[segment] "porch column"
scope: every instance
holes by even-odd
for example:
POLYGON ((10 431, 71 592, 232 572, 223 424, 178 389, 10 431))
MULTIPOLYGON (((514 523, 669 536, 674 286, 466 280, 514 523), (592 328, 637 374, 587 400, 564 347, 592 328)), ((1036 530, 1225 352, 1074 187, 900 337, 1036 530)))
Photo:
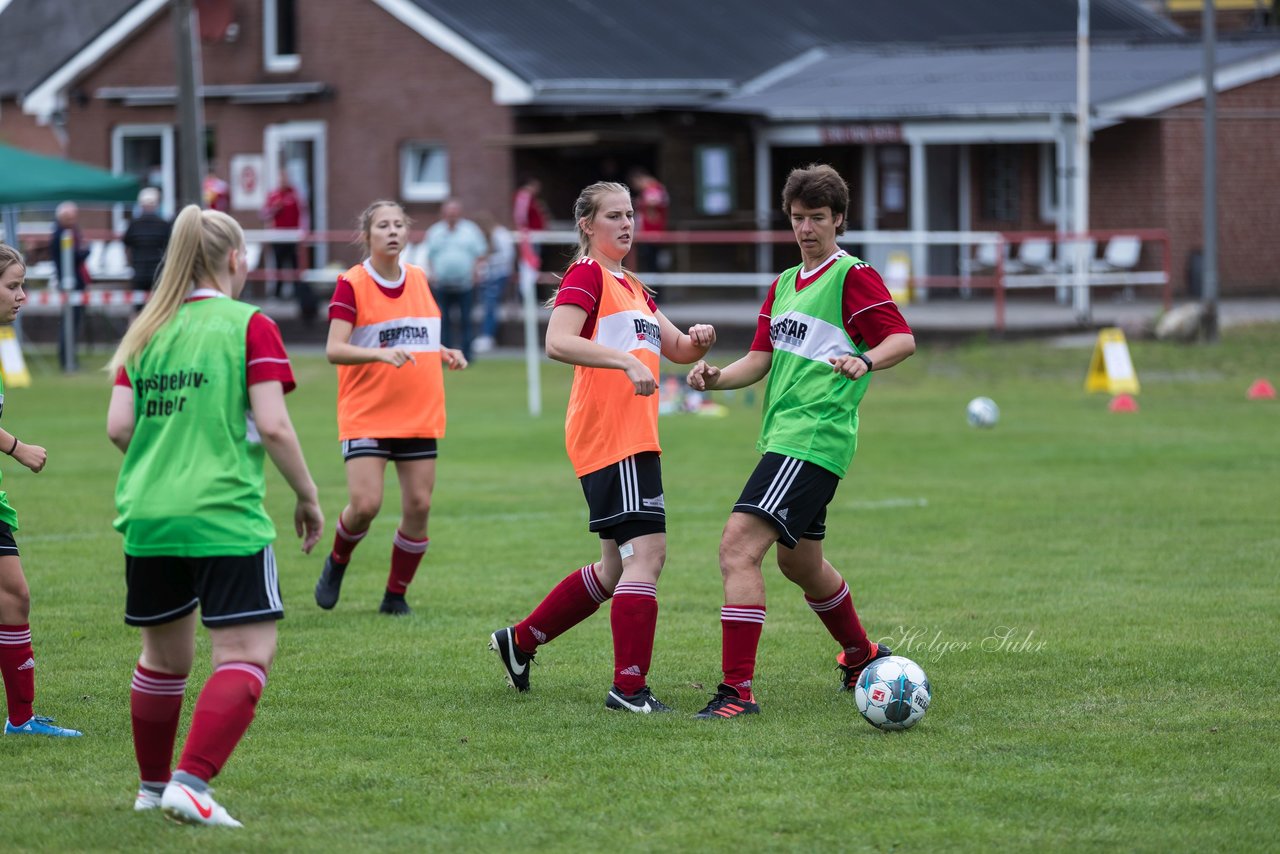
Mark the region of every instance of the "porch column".
MULTIPOLYGON (((911 181, 910 222, 913 233, 927 231, 928 226, 926 192, 927 171, 925 143, 914 139, 910 144, 910 175, 911 181)), ((916 237, 912 239, 912 271, 917 283, 923 277, 928 275, 926 244, 916 237)), ((917 285, 914 290, 914 295, 922 301, 927 301, 928 291, 926 286, 917 285)))
POLYGON ((1065 305, 1070 301, 1071 297, 1066 278, 1067 265, 1063 262, 1063 251, 1066 246, 1061 237, 1070 231, 1070 215, 1069 200, 1071 196, 1071 141, 1070 132, 1060 113, 1053 117, 1055 157, 1055 178, 1058 203, 1056 209, 1056 230, 1060 238, 1058 242, 1059 274, 1059 283, 1054 291, 1057 304, 1065 305))
POLYGON ((862 222, 861 230, 870 231, 878 231, 878 220, 876 204, 877 194, 877 170, 876 145, 868 144, 863 146, 862 152, 861 175, 861 200, 862 222))
MULTIPOLYGON (((756 228, 762 232, 770 228, 770 202, 772 195, 770 184, 771 168, 770 145, 759 126, 753 130, 754 152, 754 197, 756 228)), ((756 244, 756 272, 761 273, 769 273, 773 272, 772 251, 772 244, 761 241, 756 244)), ((762 293, 767 293, 767 287, 762 293)))

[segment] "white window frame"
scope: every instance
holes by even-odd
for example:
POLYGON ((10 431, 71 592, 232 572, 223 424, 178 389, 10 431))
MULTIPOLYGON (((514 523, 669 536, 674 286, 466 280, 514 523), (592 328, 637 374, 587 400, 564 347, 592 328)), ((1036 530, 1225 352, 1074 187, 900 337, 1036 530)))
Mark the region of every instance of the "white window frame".
POLYGON ((429 140, 410 140, 401 144, 400 154, 401 196, 407 202, 437 202, 446 200, 451 195, 451 182, 449 178, 449 148, 441 142, 429 140), (441 182, 416 181, 411 178, 414 156, 424 149, 434 149, 440 151, 445 160, 445 180, 441 182))
MULTIPOLYGON (((300 66, 300 57, 299 53, 281 54, 277 52, 278 33, 277 28, 278 11, 277 0, 263 0, 263 34, 264 66, 268 72, 283 73, 297 71, 300 66)), ((295 0, 295 16, 298 11, 298 4, 295 0)), ((297 25, 295 20, 295 37, 297 25)))
POLYGON ((727 216, 733 214, 737 205, 737 190, 735 178, 735 159, 733 146, 726 144, 704 144, 695 146, 695 172, 697 207, 699 214, 707 216, 727 216), (722 168, 723 182, 712 182, 708 179, 707 168, 709 157, 721 160, 718 169, 722 168), (714 194, 723 194, 726 201, 726 207, 722 210, 713 210, 709 202, 714 194))
POLYGON ((1038 146, 1039 150, 1038 164, 1039 186, 1039 217, 1042 222, 1057 223, 1059 214, 1056 147, 1054 143, 1043 143, 1038 146))
MULTIPOLYGON (((164 124, 123 124, 113 127, 111 134, 111 148, 112 168, 113 174, 123 174, 124 146, 126 138, 159 137, 161 141, 161 166, 164 186, 160 187, 161 193, 161 213, 170 218, 175 214, 176 196, 175 139, 174 126, 164 124)), ((119 233, 127 227, 124 204, 115 204, 112 209, 113 229, 119 233)))

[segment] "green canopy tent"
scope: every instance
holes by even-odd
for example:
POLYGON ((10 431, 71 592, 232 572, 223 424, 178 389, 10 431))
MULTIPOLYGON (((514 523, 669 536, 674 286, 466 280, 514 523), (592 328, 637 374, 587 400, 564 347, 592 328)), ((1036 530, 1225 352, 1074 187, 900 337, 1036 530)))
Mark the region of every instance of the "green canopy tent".
POLYGON ((103 201, 108 202, 127 202, 135 200, 140 187, 137 179, 132 176, 113 174, 100 168, 79 162, 46 156, 0 144, 0 207, 36 202, 59 202, 67 200, 79 202, 103 201))
MULTIPOLYGON (((86 202, 129 202, 136 198, 139 188, 139 181, 133 176, 117 175, 87 164, 46 156, 0 144, 0 207, 3 211, 6 240, 16 243, 18 219, 16 213, 17 206, 29 203, 53 203, 65 201, 86 202)), ((75 350, 73 344, 65 350, 63 370, 75 370, 75 350)), ((69 308, 63 308, 63 337, 70 335, 69 308)))

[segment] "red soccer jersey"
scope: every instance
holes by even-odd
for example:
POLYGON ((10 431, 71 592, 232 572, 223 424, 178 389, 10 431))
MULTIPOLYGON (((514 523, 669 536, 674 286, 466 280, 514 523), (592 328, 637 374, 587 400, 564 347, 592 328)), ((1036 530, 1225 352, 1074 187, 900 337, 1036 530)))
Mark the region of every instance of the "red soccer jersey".
MULTIPOLYGON (((605 275, 614 275, 606 272, 593 258, 585 257, 570 268, 561 282, 555 298, 555 305, 569 304, 583 308, 588 314, 580 333, 581 337, 589 339, 593 337, 598 316, 605 275)), ((651 296, 646 293, 645 298, 649 311, 656 313, 657 307, 651 296)), ((626 290, 631 290, 632 286, 624 277, 614 276, 626 290)))
MULTIPOLYGON (((846 273, 842 300, 845 331, 858 346, 867 349, 875 347, 891 334, 902 333, 911 334, 911 330, 890 296, 879 274, 867 264, 856 264, 846 273)), ((755 336, 750 349, 768 352, 773 350, 770 334, 770 320, 778 279, 775 279, 761 308, 755 336)), ((796 289, 801 290, 818 279, 833 262, 848 254, 840 249, 815 270, 807 274, 802 271, 796 277, 796 289)))

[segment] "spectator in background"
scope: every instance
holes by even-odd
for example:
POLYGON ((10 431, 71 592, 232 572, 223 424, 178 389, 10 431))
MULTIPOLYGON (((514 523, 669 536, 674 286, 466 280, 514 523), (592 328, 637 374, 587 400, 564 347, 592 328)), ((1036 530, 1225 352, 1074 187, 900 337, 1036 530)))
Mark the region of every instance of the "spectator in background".
POLYGON ((503 298, 510 284, 515 263, 516 249, 514 238, 510 230, 505 227, 488 211, 482 211, 476 214, 476 222, 486 236, 490 252, 484 260, 479 278, 483 303, 483 317, 481 333, 474 341, 474 350, 479 353, 489 352, 495 347, 499 320, 498 313, 503 298))
POLYGON ((215 166, 211 163, 208 169, 202 185, 203 207, 207 209, 228 212, 230 208, 230 201, 229 186, 226 181, 217 176, 215 166))
POLYGON ((442 207, 442 219, 427 231, 426 238, 431 290, 436 298, 442 314, 442 342, 444 347, 461 350, 466 361, 472 360, 472 316, 475 289, 480 266, 489 253, 489 247, 484 234, 475 223, 462 217, 462 205, 457 199, 448 199, 442 207))
POLYGON ((669 255, 663 246, 648 238, 666 232, 668 224, 669 194, 663 184, 642 168, 632 171, 631 184, 636 212, 636 224, 639 268, 644 273, 663 272, 669 265, 666 261, 669 255))
POLYGON ((520 185, 514 197, 513 212, 513 223, 518 231, 537 231, 546 229, 548 221, 546 209, 540 195, 542 186, 539 179, 527 176, 520 185))
MULTIPOLYGON (((527 232, 546 230, 549 226, 549 214, 541 197, 542 183, 536 178, 527 175, 521 182, 514 198, 512 220, 520 241, 527 239, 527 232)), ((542 257, 541 242, 532 240, 528 243, 534 255, 539 258, 539 267, 547 267, 546 261, 542 257)))
MULTIPOLYGON (((260 213, 262 219, 269 228, 295 230, 301 227, 301 207, 298 195, 290 183, 287 174, 282 172, 279 185, 270 192, 260 213)), ((292 241, 270 243, 274 269, 277 275, 274 284, 274 296, 279 299, 284 298, 289 290, 288 283, 279 275, 279 271, 287 269, 295 272, 299 269, 297 243, 292 241)), ((298 280, 294 287, 301 288, 304 283, 298 280)))
MULTIPOLYGON (((52 232, 50 248, 55 274, 55 287, 61 288, 63 275, 61 243, 64 232, 72 234, 72 291, 83 292, 91 280, 86 263, 89 255, 89 250, 78 224, 78 206, 72 201, 60 203, 55 210, 55 225, 52 232)), ((83 305, 75 304, 72 310, 72 340, 78 343, 83 315, 83 305)), ((61 365, 68 365, 66 343, 63 336, 59 334, 59 361, 61 365)))
POLYGON ((150 292, 165 253, 171 231, 171 224, 157 213, 161 198, 160 191, 153 187, 146 187, 139 193, 138 200, 139 212, 128 226, 122 240, 128 256, 129 263, 133 270, 132 286, 134 290, 150 292))

